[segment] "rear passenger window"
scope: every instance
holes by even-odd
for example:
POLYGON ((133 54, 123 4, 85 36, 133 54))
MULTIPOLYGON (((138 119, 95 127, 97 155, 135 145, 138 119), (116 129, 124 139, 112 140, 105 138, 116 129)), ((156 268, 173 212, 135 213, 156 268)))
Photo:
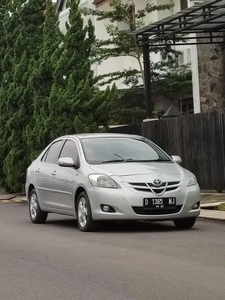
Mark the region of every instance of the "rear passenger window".
POLYGON ((78 158, 78 152, 77 147, 75 143, 76 142, 70 141, 72 140, 67 140, 63 147, 62 151, 60 155, 60 158, 67 157, 69 157, 73 159, 74 163, 76 163, 78 158))
POLYGON ((51 146, 49 150, 45 159, 45 162, 50 163, 57 164, 59 156, 59 154, 61 150, 63 143, 63 141, 58 141, 51 145, 51 146))

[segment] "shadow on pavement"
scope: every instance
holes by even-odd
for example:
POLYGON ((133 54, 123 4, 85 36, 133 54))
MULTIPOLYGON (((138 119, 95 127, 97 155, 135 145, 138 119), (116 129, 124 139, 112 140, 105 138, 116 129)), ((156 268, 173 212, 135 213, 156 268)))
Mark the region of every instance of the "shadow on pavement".
MULTIPOLYGON (((134 232, 159 232, 180 231, 186 231, 188 230, 183 230, 179 229, 179 230, 174 226, 173 222, 144 222, 140 221, 136 222, 111 222, 107 221, 109 222, 99 222, 98 228, 96 232, 120 233, 127 232, 131 233, 134 232)), ((49 220, 45 223, 45 227, 46 225, 62 227, 75 229, 79 230, 76 220, 77 219, 63 219, 59 220, 53 219, 55 220, 49 220)), ((195 227, 192 229, 188 229, 191 230, 199 230, 195 227)))

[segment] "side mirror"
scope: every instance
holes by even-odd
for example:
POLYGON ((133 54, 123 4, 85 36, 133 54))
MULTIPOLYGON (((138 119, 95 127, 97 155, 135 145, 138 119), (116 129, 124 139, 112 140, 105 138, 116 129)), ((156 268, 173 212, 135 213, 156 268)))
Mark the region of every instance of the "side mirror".
POLYGON ((172 155, 174 156, 171 156, 174 162, 178 163, 176 164, 181 164, 182 160, 179 156, 172 155))
POLYGON ((60 158, 58 161, 58 165, 62 167, 75 167, 75 164, 72 158, 70 157, 62 157, 64 158, 60 158))

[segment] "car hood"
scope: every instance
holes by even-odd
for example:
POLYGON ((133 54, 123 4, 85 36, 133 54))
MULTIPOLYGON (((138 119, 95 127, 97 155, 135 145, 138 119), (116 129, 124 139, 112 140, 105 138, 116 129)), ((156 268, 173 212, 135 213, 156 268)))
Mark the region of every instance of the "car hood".
POLYGON ((155 175, 164 175, 162 174, 178 175, 180 176, 184 174, 185 170, 177 164, 172 162, 168 162, 164 163, 163 162, 145 163, 132 163, 129 162, 125 163, 118 163, 110 164, 96 165, 92 165, 90 166, 91 168, 94 172, 104 174, 110 176, 121 176, 126 177, 124 176, 139 175, 144 175, 148 174, 155 175))

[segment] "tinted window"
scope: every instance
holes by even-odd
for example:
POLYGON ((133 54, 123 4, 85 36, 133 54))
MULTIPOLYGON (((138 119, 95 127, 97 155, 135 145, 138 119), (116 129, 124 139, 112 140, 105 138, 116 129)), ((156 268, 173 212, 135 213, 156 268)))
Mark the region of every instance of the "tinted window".
POLYGON ((63 143, 63 141, 58 141, 53 144, 52 145, 49 150, 46 158, 45 161, 49 163, 54 163, 56 164, 58 160, 60 151, 63 143))
POLYGON ((125 138, 94 138, 90 139, 83 139, 82 142, 83 147, 85 156, 88 163, 93 164, 97 164, 110 162, 114 162, 127 161, 125 162, 134 161, 138 162, 145 161, 170 161, 167 155, 166 155, 157 147, 151 142, 145 139, 125 138))
POLYGON ((60 153, 60 158, 67 157, 68 157, 72 158, 75 163, 76 163, 78 156, 78 151, 76 145, 73 141, 67 140, 63 147, 61 154, 60 153))

